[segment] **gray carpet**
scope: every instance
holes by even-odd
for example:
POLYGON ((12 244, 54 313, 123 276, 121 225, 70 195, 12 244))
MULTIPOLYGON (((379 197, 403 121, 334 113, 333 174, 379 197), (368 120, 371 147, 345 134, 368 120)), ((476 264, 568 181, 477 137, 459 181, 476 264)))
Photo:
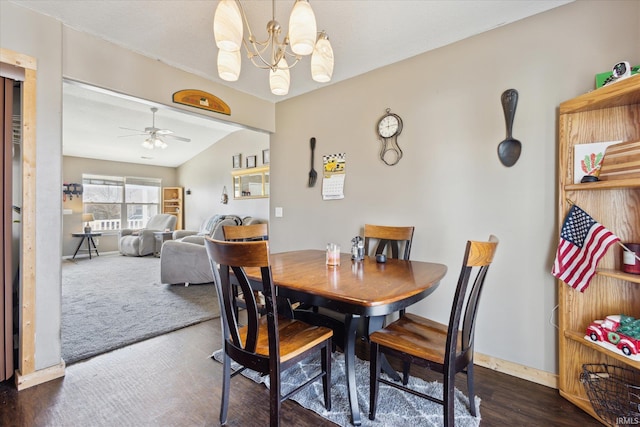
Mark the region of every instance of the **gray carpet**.
POLYGON ((166 285, 160 283, 160 258, 151 257, 126 257, 119 254, 103 254, 91 259, 85 257, 62 261, 62 358, 68 364, 219 316, 219 310, 214 285, 166 285))
MULTIPOLYGON (((375 421, 368 420, 369 398, 369 362, 356 358, 356 381, 359 386, 357 392, 363 427, 398 426, 417 426, 440 427, 444 426, 442 406, 428 400, 411 395, 384 384, 380 384, 378 406, 375 421)), ((332 356, 332 411, 325 411, 322 387, 322 381, 317 381, 290 398, 302 406, 341 426, 351 426, 346 380, 344 357, 342 353, 334 352, 332 356)), ((283 373, 283 394, 289 391, 320 370, 319 357, 301 362, 283 373)), ((478 427, 481 419, 479 410, 480 398, 475 399, 478 416, 474 418, 469 412, 469 400, 463 393, 455 389, 455 427, 478 427)), ((410 377, 409 386, 424 393, 442 398, 443 385, 439 381, 427 382, 418 378, 410 377)), ((242 374, 256 382, 269 386, 269 376, 262 377, 254 371, 245 370, 242 374)), ((214 359, 221 362, 222 358, 222 349, 213 354, 214 359)), ((233 419, 233 414, 229 412, 228 419, 233 419)), ((232 367, 237 369, 238 365, 232 362, 232 367)), ((233 383, 230 391, 233 393, 233 383)))

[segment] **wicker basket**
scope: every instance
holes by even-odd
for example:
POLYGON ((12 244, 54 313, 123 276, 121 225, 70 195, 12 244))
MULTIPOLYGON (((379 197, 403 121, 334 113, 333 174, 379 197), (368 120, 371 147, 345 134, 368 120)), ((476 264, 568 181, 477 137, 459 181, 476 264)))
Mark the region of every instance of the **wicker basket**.
POLYGON ((636 370, 604 364, 584 364, 580 380, 584 385, 589 399, 597 415, 612 426, 621 425, 633 425, 640 424, 640 372, 636 370))

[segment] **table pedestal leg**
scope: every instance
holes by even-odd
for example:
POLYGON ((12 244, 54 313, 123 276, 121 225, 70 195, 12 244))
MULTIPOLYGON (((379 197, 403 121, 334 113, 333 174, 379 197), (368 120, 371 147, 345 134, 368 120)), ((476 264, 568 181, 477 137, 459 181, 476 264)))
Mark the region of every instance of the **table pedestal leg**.
POLYGON ((354 426, 360 426, 361 424, 360 414, 357 396, 355 372, 355 345, 357 325, 360 317, 356 315, 345 315, 345 346, 344 350, 345 362, 345 367, 347 379, 347 386, 352 417, 352 422, 354 426))

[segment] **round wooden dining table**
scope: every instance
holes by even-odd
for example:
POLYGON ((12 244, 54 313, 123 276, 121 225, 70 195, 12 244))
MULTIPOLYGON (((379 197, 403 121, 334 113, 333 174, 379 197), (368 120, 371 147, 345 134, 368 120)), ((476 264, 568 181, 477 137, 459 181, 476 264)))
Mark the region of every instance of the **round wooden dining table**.
MULTIPOLYGON (((355 345, 357 325, 361 316, 379 320, 375 324, 381 326, 385 316, 405 308, 425 298, 435 290, 448 270, 444 264, 407 260, 389 259, 384 263, 378 263, 373 257, 366 257, 361 261, 352 261, 350 254, 341 254, 340 266, 326 266, 324 250, 301 250, 295 251, 271 254, 270 259, 273 281, 276 286, 278 297, 288 298, 311 306, 327 308, 345 314, 344 331, 344 345, 345 365, 352 421, 354 425, 361 425, 361 420, 357 399, 355 371, 355 345)), ((251 272, 247 269, 247 274, 250 278, 259 279, 259 271, 251 272)))

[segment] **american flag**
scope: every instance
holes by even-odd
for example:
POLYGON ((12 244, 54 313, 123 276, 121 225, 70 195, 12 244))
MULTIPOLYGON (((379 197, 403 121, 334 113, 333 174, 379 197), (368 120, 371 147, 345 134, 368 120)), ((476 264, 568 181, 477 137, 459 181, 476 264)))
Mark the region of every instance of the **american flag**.
POLYGON ((573 205, 566 217, 561 230, 560 240, 552 271, 553 275, 572 287, 582 292, 588 287, 591 280, 595 274, 596 266, 609 247, 620 240, 617 236, 596 221, 576 205, 573 205))

